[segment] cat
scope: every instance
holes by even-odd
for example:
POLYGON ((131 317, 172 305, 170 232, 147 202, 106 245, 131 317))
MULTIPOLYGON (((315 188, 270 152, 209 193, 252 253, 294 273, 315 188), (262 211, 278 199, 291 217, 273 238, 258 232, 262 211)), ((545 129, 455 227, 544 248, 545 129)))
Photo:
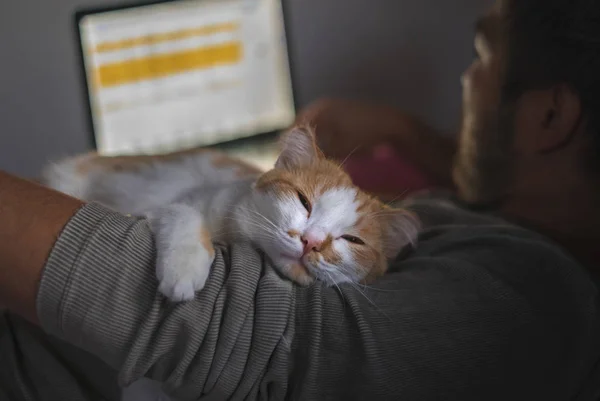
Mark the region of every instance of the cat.
POLYGON ((207 281, 215 254, 213 242, 250 241, 270 258, 275 268, 285 277, 303 286, 319 281, 329 286, 351 283, 369 283, 386 272, 389 260, 393 258, 406 246, 415 243, 420 227, 419 219, 407 210, 391 208, 354 186, 351 179, 340 166, 327 159, 318 148, 314 131, 311 127, 297 126, 285 133, 280 140, 281 152, 272 170, 263 173, 238 161, 231 161, 212 151, 191 152, 161 156, 144 156, 136 158, 103 158, 91 155, 81 156, 50 165, 43 174, 46 185, 81 199, 101 203, 120 212, 146 217, 155 236, 157 248, 156 272, 159 282, 159 291, 173 302, 190 301, 207 281))

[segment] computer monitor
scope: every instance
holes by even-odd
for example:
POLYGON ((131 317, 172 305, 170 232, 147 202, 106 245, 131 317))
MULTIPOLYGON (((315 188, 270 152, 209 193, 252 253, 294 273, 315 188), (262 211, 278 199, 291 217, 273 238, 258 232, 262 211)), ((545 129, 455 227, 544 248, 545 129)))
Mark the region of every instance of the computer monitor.
POLYGON ((295 117, 294 90, 290 65, 283 7, 280 0, 163 0, 109 8, 83 10, 76 13, 76 27, 89 110, 90 126, 95 147, 100 154, 111 155, 164 153, 190 147, 216 144, 279 131, 293 124, 295 117))

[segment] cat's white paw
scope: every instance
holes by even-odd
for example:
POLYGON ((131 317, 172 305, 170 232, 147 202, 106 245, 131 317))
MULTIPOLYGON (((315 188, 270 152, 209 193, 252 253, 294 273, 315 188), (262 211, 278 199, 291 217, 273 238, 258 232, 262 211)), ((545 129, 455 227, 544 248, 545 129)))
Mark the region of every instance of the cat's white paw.
POLYGON ((190 249, 190 247, 185 246, 172 248, 163 258, 159 258, 157 266, 157 277, 159 281, 159 291, 169 299, 174 302, 190 301, 194 299, 195 293, 203 288, 209 276, 211 267, 214 260, 214 253, 210 253, 204 249, 190 249))
POLYGON ((159 291, 173 302, 179 302, 193 300, 196 292, 203 288, 208 278, 215 255, 208 232, 205 227, 202 216, 192 207, 185 205, 172 205, 148 214, 148 218, 156 237, 157 253, 157 261, 156 272, 159 283, 159 291))

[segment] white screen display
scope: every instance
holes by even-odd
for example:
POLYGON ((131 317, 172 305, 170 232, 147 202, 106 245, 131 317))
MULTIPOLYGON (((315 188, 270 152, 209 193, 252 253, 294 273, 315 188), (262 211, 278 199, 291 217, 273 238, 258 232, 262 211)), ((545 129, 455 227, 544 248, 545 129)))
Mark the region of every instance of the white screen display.
POLYGON ((79 25, 94 128, 98 151, 103 154, 131 154, 167 152, 193 146, 208 145, 285 128, 293 123, 295 114, 282 11, 280 0, 184 0, 86 15, 80 19, 79 25))

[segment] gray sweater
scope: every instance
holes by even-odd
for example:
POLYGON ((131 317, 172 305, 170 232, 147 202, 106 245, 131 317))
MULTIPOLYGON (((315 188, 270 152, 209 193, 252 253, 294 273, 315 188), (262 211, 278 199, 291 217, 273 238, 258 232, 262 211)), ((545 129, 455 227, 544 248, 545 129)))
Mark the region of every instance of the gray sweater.
POLYGON ((260 253, 243 244, 219 249, 207 287, 190 303, 171 305, 158 293, 154 272, 155 250, 151 233, 145 220, 121 216, 92 203, 80 210, 64 230, 47 262, 38 296, 39 316, 48 338, 8 314, 0 323, 0 356, 6 369, 0 368, 0 398, 45 400, 114 399, 119 396, 111 383, 111 372, 117 372, 122 386, 145 376, 163 382, 165 390, 181 400, 284 400, 600 400, 600 318, 597 286, 571 257, 544 238, 498 220, 460 210, 448 202, 418 200, 409 205, 421 214, 427 226, 417 248, 401 254, 388 275, 370 287, 300 288, 279 277, 260 253), (87 355, 61 342, 74 344, 94 356, 87 355))

